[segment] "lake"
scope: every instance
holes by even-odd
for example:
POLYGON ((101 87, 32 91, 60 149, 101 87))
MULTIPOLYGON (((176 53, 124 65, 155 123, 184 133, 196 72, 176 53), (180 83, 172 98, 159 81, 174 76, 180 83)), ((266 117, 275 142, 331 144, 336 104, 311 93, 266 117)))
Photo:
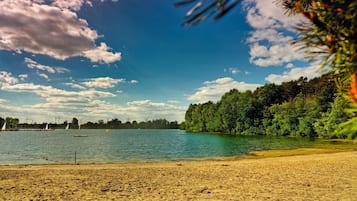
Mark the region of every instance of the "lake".
POLYGON ((241 156, 246 155, 248 152, 256 150, 279 149, 288 149, 302 147, 312 147, 319 146, 322 142, 318 140, 312 140, 301 138, 272 137, 258 136, 235 136, 237 137, 219 135, 190 133, 180 130, 70 130, 57 130, 53 131, 28 131, 0 132, 0 164, 35 164, 58 163, 73 163, 76 154, 77 162, 89 163, 94 162, 100 163, 105 162, 149 161, 164 160, 174 160, 185 159, 192 160, 222 157, 241 156), (73 137, 76 135, 85 135, 88 137, 73 137))

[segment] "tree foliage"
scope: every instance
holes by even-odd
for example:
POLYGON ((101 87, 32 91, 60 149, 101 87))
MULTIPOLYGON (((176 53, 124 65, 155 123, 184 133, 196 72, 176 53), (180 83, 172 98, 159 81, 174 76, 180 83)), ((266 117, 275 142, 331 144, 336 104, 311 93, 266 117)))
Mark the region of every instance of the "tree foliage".
POLYGON ((338 137, 345 138, 350 136, 347 133, 335 132, 341 128, 339 124, 346 121, 351 115, 344 111, 350 107, 347 99, 340 95, 336 95, 337 88, 331 74, 327 74, 309 81, 304 78, 284 83, 280 85, 267 84, 257 89, 253 92, 248 91, 243 92, 233 89, 223 95, 220 101, 216 103, 209 102, 200 104, 191 104, 185 114, 185 121, 182 128, 194 132, 219 132, 233 135, 237 134, 244 135, 262 135, 285 136, 318 137, 338 137), (271 89, 272 93, 268 94, 271 89))

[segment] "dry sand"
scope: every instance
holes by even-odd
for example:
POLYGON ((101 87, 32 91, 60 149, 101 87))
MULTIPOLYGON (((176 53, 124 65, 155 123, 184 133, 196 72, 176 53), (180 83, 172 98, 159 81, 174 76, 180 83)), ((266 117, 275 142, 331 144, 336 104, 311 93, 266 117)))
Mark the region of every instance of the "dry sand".
POLYGON ((313 200, 357 200, 357 151, 337 153, 276 157, 257 159, 194 161, 138 163, 115 164, 55 165, 0 166, 0 200, 313 200))

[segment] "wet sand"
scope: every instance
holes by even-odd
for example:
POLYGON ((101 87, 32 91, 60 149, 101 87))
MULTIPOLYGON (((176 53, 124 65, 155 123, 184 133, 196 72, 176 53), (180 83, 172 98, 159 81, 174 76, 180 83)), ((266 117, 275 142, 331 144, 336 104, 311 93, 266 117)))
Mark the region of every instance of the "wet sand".
POLYGON ((336 153, 260 158, 194 161, 135 163, 101 164, 61 165, 26 165, 0 166, 0 200, 314 200, 357 200, 357 151, 336 153))

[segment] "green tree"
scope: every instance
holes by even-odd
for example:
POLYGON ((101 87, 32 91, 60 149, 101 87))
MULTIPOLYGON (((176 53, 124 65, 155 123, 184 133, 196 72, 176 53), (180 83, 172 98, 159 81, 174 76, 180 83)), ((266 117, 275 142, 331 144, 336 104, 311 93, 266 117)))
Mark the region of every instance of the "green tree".
POLYGON ((331 110, 323 114, 321 118, 314 123, 314 127, 320 137, 328 138, 333 137, 340 137, 344 138, 348 135, 347 134, 343 135, 337 132, 337 134, 335 131, 340 123, 347 121, 350 117, 345 111, 346 107, 348 109, 349 101, 344 98, 344 97, 340 95, 341 96, 337 96, 332 104, 331 110))
POLYGON ((203 127, 204 125, 203 131, 208 132, 219 132, 220 130, 220 123, 217 113, 216 115, 217 109, 217 104, 214 103, 210 101, 209 102, 202 104, 202 109, 203 123, 203 127))
POLYGON ((77 118, 75 117, 73 117, 72 122, 70 128, 74 129, 78 129, 79 123, 78 125, 79 122, 77 118))
POLYGON ((268 107, 274 104, 282 103, 283 101, 283 90, 281 86, 277 86, 276 84, 266 84, 262 87, 257 88, 254 92, 254 96, 257 97, 257 98, 260 103, 261 104, 268 107))
POLYGON ((223 95, 220 102, 220 105, 217 112, 221 119, 222 125, 222 131, 229 134, 236 134, 235 130, 237 121, 238 106, 239 108, 238 104, 237 104, 240 92, 236 89, 233 89, 223 95))

